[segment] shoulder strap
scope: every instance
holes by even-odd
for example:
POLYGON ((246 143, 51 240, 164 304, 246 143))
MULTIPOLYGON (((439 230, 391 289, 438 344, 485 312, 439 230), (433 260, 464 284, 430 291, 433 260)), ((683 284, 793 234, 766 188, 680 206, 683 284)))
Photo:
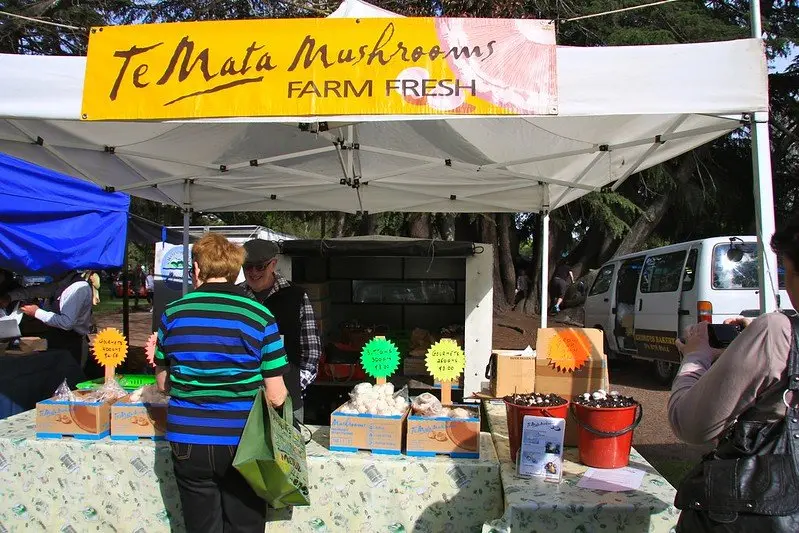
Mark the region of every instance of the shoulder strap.
POLYGON ((791 316, 792 317, 788 317, 792 326, 792 332, 791 336, 792 340, 788 362, 789 378, 788 388, 792 391, 799 391, 799 318, 791 316))

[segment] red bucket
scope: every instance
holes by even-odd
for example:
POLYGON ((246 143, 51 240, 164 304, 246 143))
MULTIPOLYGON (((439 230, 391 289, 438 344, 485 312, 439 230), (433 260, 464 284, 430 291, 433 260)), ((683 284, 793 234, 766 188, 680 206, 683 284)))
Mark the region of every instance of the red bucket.
POLYGON ((643 414, 642 405, 636 402, 634 406, 626 407, 604 408, 590 407, 572 403, 571 410, 572 414, 578 426, 578 441, 579 459, 582 464, 591 467, 607 469, 621 468, 628 465, 634 430, 640 422, 643 414))
POLYGON ((556 418, 566 418, 568 413, 569 405, 568 400, 564 405, 541 407, 543 406, 521 406, 505 401, 506 408, 510 453, 512 462, 516 464, 516 457, 520 446, 522 429, 524 416, 534 416, 556 418))

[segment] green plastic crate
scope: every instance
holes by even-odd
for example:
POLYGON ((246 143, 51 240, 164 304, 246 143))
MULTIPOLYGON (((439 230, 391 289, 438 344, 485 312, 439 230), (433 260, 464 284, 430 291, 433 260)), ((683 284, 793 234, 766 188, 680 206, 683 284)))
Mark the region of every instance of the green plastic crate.
MULTIPOLYGON (((124 389, 132 391, 147 385, 151 385, 156 383, 154 375, 134 374, 130 374, 126 375, 117 375, 116 378, 124 389)), ((104 381, 104 378, 96 378, 98 379, 82 382, 77 385, 77 390, 92 390, 101 387, 104 381)))

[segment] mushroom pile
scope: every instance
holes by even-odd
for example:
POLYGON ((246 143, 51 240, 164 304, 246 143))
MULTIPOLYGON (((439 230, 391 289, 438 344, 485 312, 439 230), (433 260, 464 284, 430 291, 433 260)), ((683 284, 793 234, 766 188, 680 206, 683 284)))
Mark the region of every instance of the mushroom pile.
POLYGON ((572 402, 583 406, 599 408, 621 408, 632 407, 638 403, 632 396, 624 396, 616 391, 607 392, 601 389, 592 393, 585 393, 576 397, 572 402))

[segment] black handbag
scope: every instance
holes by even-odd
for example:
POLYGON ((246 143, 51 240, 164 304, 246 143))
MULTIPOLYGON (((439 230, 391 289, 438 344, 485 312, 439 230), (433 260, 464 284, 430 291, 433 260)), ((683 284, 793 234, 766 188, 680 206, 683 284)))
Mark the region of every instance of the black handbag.
POLYGON ((792 402, 799 402, 799 321, 792 317, 792 343, 788 364, 788 385, 782 396, 787 408, 786 417, 776 422, 765 423, 745 420, 745 414, 722 435, 715 450, 704 456, 700 464, 693 468, 680 484, 675 500, 675 506, 682 511, 677 528, 677 533, 712 532, 754 532, 799 533, 799 406, 787 402, 793 392, 792 402))

